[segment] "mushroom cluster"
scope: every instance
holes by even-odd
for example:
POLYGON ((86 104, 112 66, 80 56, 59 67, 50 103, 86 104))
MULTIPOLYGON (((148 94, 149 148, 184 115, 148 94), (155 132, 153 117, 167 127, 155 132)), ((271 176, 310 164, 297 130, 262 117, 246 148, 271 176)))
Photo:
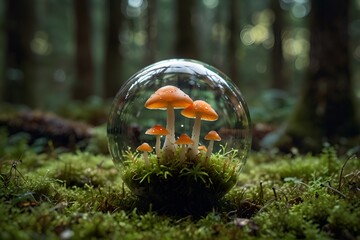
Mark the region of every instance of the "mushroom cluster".
MULTIPOLYGON (((145 134, 156 136, 156 145, 155 147, 156 155, 158 159, 162 156, 167 159, 174 158, 177 148, 180 148, 180 154, 179 161, 184 161, 186 157, 190 159, 195 159, 199 152, 199 143, 201 124, 201 120, 208 121, 214 121, 218 119, 218 115, 212 107, 206 102, 202 100, 193 101, 190 97, 181 90, 174 86, 168 85, 160 88, 151 95, 149 99, 145 102, 144 106, 149 109, 167 110, 166 128, 158 124, 147 130, 145 134), (188 118, 195 118, 191 138, 185 133, 181 134, 177 140, 175 140, 175 109, 182 109, 181 115, 188 118), (165 136, 165 141, 162 148, 160 139, 161 136, 165 136)), ((214 141, 220 141, 221 139, 214 129, 205 136, 205 140, 209 140, 209 145, 207 149, 205 148, 207 161, 213 150, 214 141)), ((149 151, 148 147, 144 154, 144 158, 148 166, 147 154, 149 151)), ((142 151, 139 147, 137 150, 142 151)))

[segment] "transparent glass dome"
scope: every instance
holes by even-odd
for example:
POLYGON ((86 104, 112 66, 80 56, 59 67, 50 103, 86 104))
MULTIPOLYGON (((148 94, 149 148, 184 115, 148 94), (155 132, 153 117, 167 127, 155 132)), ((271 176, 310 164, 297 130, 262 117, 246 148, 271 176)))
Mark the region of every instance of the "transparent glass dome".
MULTIPOLYGON (((221 160, 221 169, 231 168, 232 174, 238 175, 245 162, 251 145, 250 117, 247 106, 239 90, 230 79, 217 69, 199 61, 179 59, 172 59, 155 63, 141 70, 130 78, 121 88, 114 99, 108 121, 107 131, 108 135, 109 149, 114 162, 122 174, 135 163, 144 165, 142 171, 150 166, 166 166, 177 161, 187 163, 182 168, 191 169, 195 166, 201 167, 211 165, 211 161, 217 161, 216 156, 225 156, 221 160), (194 139, 194 129, 195 117, 184 116, 184 105, 178 110, 176 106, 173 112, 174 118, 173 123, 174 127, 173 131, 174 139, 170 141, 173 145, 172 154, 166 154, 165 143, 170 134, 159 137, 161 149, 159 155, 156 150, 157 136, 146 134, 146 131, 156 125, 160 125, 169 130, 168 111, 162 106, 158 110, 145 105, 152 95, 157 95, 157 90, 167 86, 175 87, 182 91, 183 96, 187 95, 194 102, 205 101, 218 115, 217 120, 201 119, 197 146, 205 146, 207 150, 196 149, 192 146, 196 155, 191 155, 189 149, 185 150, 185 156, 181 157, 181 146, 173 143, 184 133, 194 139), (211 141, 203 138, 212 130, 216 131, 222 140, 212 142, 211 158, 207 153, 211 141), (144 164, 142 152, 136 149, 146 141, 154 150, 147 154, 148 162, 144 164)), ((126 184, 137 194, 141 196, 144 186, 140 190, 125 180, 126 184)), ((185 174, 179 165, 175 165, 179 174, 170 171, 170 176, 185 174)), ((220 195, 228 191, 219 189, 220 195)), ((190 148, 190 143, 185 147, 190 148)), ((146 181, 142 177, 142 183, 146 181)), ((211 183, 215 179, 209 179, 211 183)), ((220 171, 211 169, 215 172, 220 171)))

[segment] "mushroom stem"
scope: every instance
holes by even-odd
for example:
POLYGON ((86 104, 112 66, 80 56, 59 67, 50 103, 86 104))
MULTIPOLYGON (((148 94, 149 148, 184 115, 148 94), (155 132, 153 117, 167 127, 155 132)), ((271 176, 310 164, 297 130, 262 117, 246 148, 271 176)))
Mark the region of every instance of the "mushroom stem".
POLYGON ((157 157, 159 158, 160 156, 160 150, 161 152, 160 145, 160 135, 157 135, 156 138, 156 143, 155 148, 157 157))
POLYGON ((207 150, 206 154, 206 158, 209 158, 212 152, 214 144, 214 140, 210 140, 207 150))
POLYGON ((165 141, 163 146, 163 150, 165 153, 165 155, 166 157, 173 156, 175 152, 175 143, 174 124, 175 118, 174 109, 172 105, 170 104, 168 104, 167 111, 167 124, 166 128, 169 133, 170 134, 166 135, 165 141))
POLYGON ((148 153, 149 152, 145 151, 143 153, 144 160, 146 165, 149 166, 150 164, 148 157, 148 153))
POLYGON ((192 139, 194 142, 190 147, 189 146, 190 150, 189 154, 190 158, 195 158, 198 152, 198 146, 200 134, 201 122, 201 116, 200 114, 196 114, 195 122, 194 123, 192 135, 192 139))
POLYGON ((186 148, 184 143, 182 146, 181 144, 180 157, 180 162, 183 162, 185 158, 185 150, 186 148))

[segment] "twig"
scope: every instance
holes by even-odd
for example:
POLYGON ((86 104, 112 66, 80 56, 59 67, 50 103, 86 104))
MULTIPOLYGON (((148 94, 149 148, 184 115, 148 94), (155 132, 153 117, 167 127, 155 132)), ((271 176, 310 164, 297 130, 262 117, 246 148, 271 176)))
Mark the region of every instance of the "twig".
POLYGON ((276 202, 278 200, 276 191, 275 187, 272 187, 272 188, 276 202))
POLYGON ((344 198, 346 198, 346 196, 341 192, 335 188, 328 185, 322 184, 319 186, 326 187, 334 192, 338 194, 344 198))
POLYGON ((260 183, 260 191, 259 196, 260 194, 259 198, 260 196, 260 204, 263 204, 263 199, 264 195, 263 190, 262 180, 260 183))
POLYGON ((354 158, 355 155, 353 155, 351 156, 345 160, 345 161, 341 169, 339 178, 339 182, 337 190, 339 191, 341 190, 342 180, 343 171, 347 163, 350 159, 354 158))

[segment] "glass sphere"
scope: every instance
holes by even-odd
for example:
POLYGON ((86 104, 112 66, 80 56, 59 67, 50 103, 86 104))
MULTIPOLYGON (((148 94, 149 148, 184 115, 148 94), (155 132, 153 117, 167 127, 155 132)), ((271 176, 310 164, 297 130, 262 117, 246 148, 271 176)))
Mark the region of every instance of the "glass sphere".
POLYGON ((172 59, 155 63, 141 70, 129 79, 118 92, 113 102, 108 121, 107 133, 110 153, 116 166, 118 166, 126 184, 134 193, 141 197, 150 197, 150 201, 160 201, 164 198, 168 202, 161 189, 165 188, 168 181, 175 181, 174 178, 192 176, 195 180, 191 183, 176 183, 176 187, 182 188, 180 192, 190 188, 192 192, 197 191, 186 185, 195 185, 202 182, 208 187, 210 183, 215 198, 221 197, 236 183, 237 177, 246 161, 251 145, 250 117, 246 104, 239 90, 227 76, 215 68, 199 61, 180 59, 172 59), (212 174, 221 175, 227 181, 231 180, 231 184, 224 186, 214 184, 217 180, 212 174), (220 137, 216 140, 210 140, 206 136, 213 129, 220 137), (179 137, 185 133, 192 143, 180 143, 179 137), (154 126, 166 131, 161 135, 157 135, 151 130, 154 126), (200 104, 207 104, 204 109, 212 109, 212 113, 200 112, 200 104), (139 146, 146 142, 152 150, 141 150, 139 146), (178 96, 165 97, 165 94, 177 92, 178 96), (133 174, 138 170, 137 176, 127 176, 133 174), (150 171, 157 173, 152 177, 150 171), (132 179, 138 179, 137 185, 132 179))

